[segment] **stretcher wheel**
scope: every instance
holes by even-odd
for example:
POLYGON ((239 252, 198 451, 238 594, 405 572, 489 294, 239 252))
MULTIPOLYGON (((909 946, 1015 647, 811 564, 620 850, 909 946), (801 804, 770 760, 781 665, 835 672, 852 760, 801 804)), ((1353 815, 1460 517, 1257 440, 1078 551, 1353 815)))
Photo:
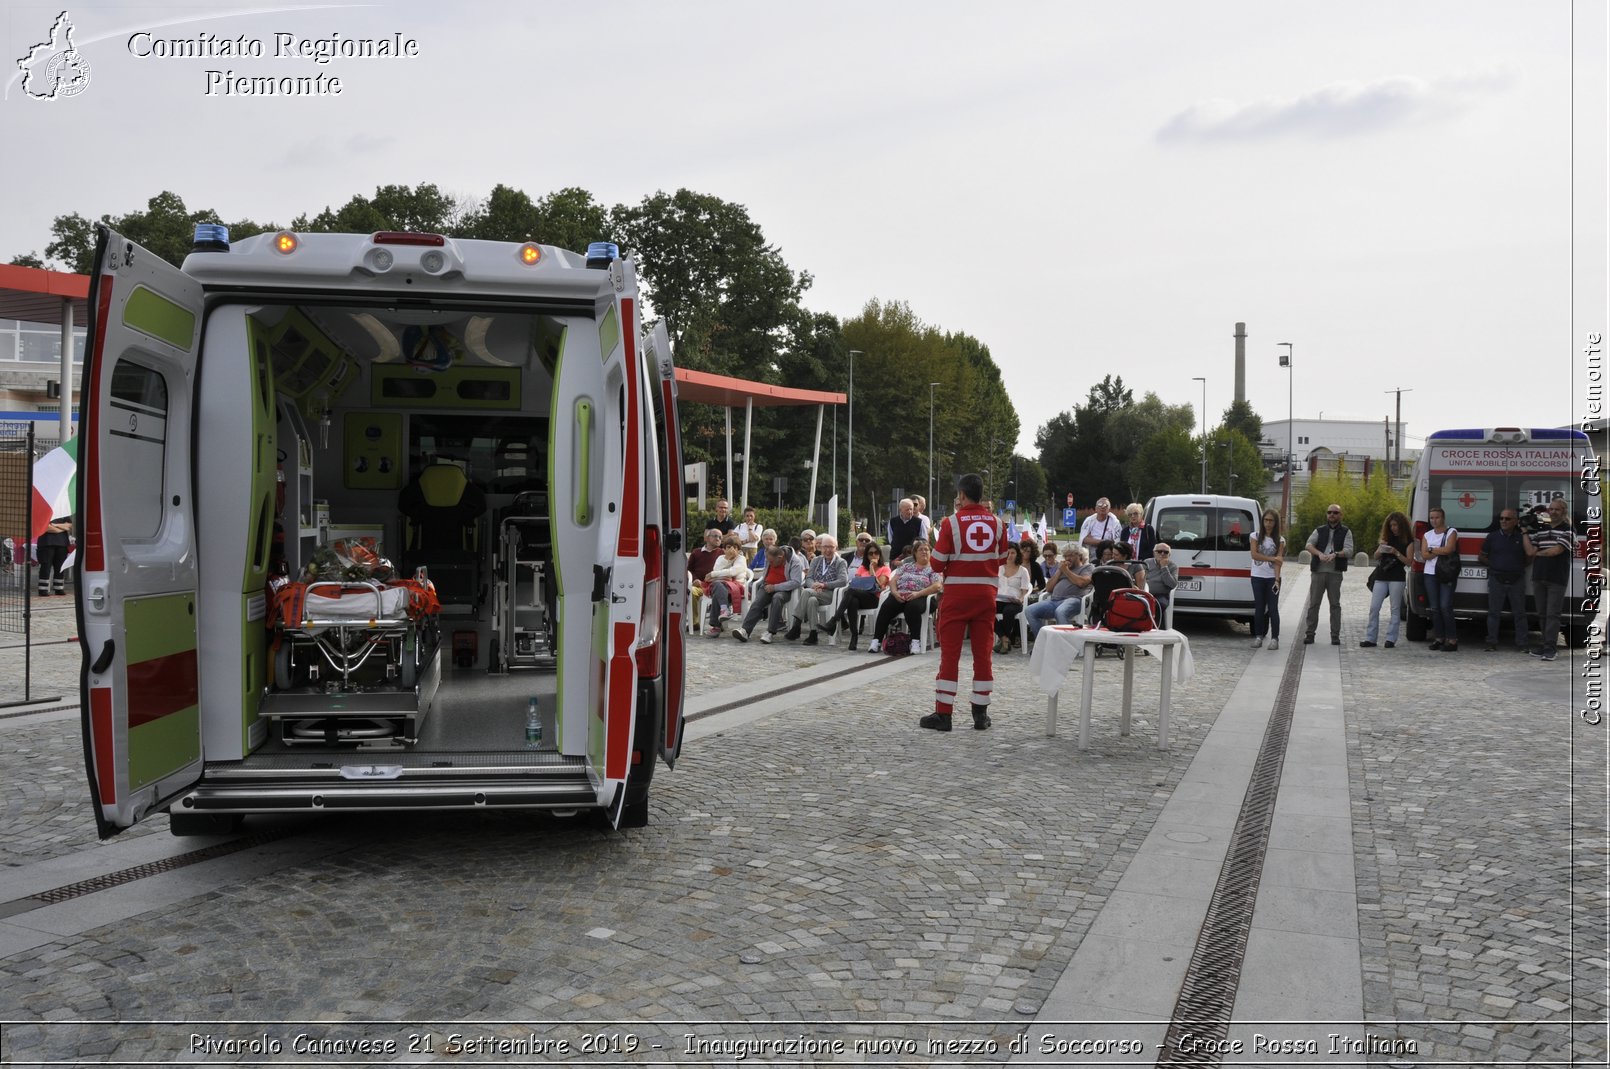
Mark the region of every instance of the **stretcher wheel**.
POLYGON ((274 654, 272 686, 276 689, 288 689, 293 686, 291 660, 290 641, 282 641, 274 654))
POLYGON ((402 688, 406 690, 411 690, 417 685, 418 675, 418 646, 413 643, 405 643, 401 653, 399 668, 399 681, 402 688))

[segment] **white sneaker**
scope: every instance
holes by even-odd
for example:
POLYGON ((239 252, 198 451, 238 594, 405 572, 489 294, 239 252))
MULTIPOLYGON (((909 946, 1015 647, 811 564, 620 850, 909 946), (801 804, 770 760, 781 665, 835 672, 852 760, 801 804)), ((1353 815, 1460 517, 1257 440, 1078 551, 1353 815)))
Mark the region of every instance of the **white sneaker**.
POLYGON ((1278 639, 1271 639, 1268 643, 1267 648, 1271 651, 1276 651, 1279 647, 1279 643, 1278 639))
POLYGON ((923 646, 921 640, 914 640, 911 644, 911 653, 915 655, 923 653, 923 646))
POLYGON ((759 641, 764 644, 770 644, 773 640, 773 635, 769 630, 761 634, 759 641))
POLYGON ((739 626, 732 629, 730 633, 733 637, 741 642, 747 642, 748 638, 748 633, 743 627, 739 626))
POLYGON ((874 640, 868 645, 867 652, 872 653, 881 653, 881 642, 877 640, 874 640))
POLYGON ((1251 644, 1251 648, 1255 649, 1262 648, 1264 640, 1260 636, 1253 639, 1251 644))

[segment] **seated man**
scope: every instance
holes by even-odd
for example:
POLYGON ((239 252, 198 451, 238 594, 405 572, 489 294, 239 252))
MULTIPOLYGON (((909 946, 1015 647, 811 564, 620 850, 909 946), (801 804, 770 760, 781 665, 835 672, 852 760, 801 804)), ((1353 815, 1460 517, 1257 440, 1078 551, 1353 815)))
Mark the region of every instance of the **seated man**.
POLYGON ((1087 552, 1078 544, 1070 544, 1064 549, 1062 560, 1053 576, 1048 578, 1049 595, 1028 607, 1024 613, 1028 617, 1031 640, 1037 637, 1039 630, 1049 623, 1068 624, 1078 622, 1082 611, 1082 596, 1091 584, 1091 574, 1095 568, 1087 562, 1087 552))
POLYGON ((767 626, 760 636, 761 643, 770 643, 774 634, 784 629, 783 616, 789 596, 801 586, 804 573, 804 556, 789 546, 780 546, 768 552, 766 570, 757 592, 739 627, 731 631, 733 637, 745 643, 763 616, 767 617, 767 626))
POLYGON ((820 610, 832 608, 835 593, 848 585, 848 568, 846 562, 838 556, 836 538, 830 534, 823 534, 815 537, 816 556, 810 558, 806 566, 801 590, 794 600, 793 622, 786 636, 791 640, 799 638, 802 627, 808 626, 809 632, 803 644, 815 646, 818 642, 817 631, 820 610))

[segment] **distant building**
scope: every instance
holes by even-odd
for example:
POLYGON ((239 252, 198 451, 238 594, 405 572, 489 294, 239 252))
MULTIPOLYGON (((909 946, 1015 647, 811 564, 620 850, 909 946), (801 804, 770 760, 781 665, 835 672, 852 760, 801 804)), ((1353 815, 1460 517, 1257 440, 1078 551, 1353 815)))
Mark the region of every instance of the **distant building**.
POLYGON ((1283 475, 1285 457, 1289 449, 1295 457, 1297 472, 1311 472, 1317 464, 1332 465, 1340 458, 1344 472, 1365 473, 1383 461, 1400 459, 1403 471, 1409 470, 1421 450, 1404 444, 1400 454, 1393 439, 1395 428, 1383 421, 1299 419, 1293 420, 1264 420, 1262 451, 1270 467, 1283 475))

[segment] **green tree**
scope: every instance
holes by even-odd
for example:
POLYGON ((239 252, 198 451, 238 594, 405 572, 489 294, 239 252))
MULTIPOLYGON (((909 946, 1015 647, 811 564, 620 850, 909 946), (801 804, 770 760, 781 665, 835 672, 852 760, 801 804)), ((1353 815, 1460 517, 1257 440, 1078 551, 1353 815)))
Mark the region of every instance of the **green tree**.
POLYGON ((1146 439, 1127 469, 1132 485, 1132 499, 1143 502, 1161 494, 1194 491, 1199 484, 1199 456, 1196 439, 1188 430, 1175 426, 1169 426, 1146 439))
POLYGON ((1262 420, 1246 400, 1233 401, 1222 416, 1221 426, 1239 432, 1256 447, 1262 440, 1262 420))
POLYGON ((45 268, 47 263, 35 253, 30 252, 16 255, 9 261, 10 265, 37 268, 45 268))
POLYGON ((624 244, 640 256, 638 264, 653 312, 666 320, 676 354, 683 367, 774 382, 777 341, 794 317, 811 276, 792 271, 743 206, 682 188, 674 194, 657 192, 633 207, 617 206, 612 215, 624 244))
POLYGON ((1144 447, 1156 436, 1170 430, 1181 431, 1188 439, 1195 424, 1194 412, 1189 404, 1167 405, 1153 392, 1147 392, 1141 400, 1115 411, 1109 420, 1108 439, 1117 457, 1126 458, 1122 461, 1127 501, 1144 502, 1149 496, 1173 490, 1174 484, 1151 481, 1149 471, 1139 463, 1144 447))
POLYGON ((1115 416, 1133 405, 1133 391, 1123 385, 1122 378, 1107 374, 1102 381, 1090 387, 1085 403, 1043 425, 1036 434, 1036 445, 1054 497, 1071 491, 1079 508, 1088 508, 1101 496, 1123 496, 1129 486, 1124 473, 1125 457, 1118 453, 1109 436, 1115 416))
MULTIPOLYGON (((196 223, 224 223, 218 213, 210 209, 190 211, 177 194, 165 190, 148 200, 146 209, 117 217, 102 215, 100 221, 170 263, 178 265, 191 250, 196 223)), ((71 271, 86 274, 92 272, 96 239, 94 223, 77 213, 57 217, 52 224, 53 241, 47 246, 46 255, 52 260, 66 264, 71 271)), ((233 240, 276 228, 273 224, 260 225, 249 220, 227 223, 233 240)))
POLYGON ((432 233, 452 233, 461 211, 456 202, 432 183, 422 183, 412 189, 402 185, 378 186, 372 199, 357 194, 338 210, 327 207, 311 218, 304 214, 293 219, 292 229, 302 232, 347 233, 373 233, 381 231, 410 231, 432 233))
POLYGON ((1287 533, 1288 547, 1293 553, 1301 550, 1311 532, 1326 521, 1325 508, 1333 502, 1342 506, 1344 523, 1353 531, 1355 551, 1367 553, 1375 546, 1382 523, 1391 511, 1408 511, 1407 492, 1393 493, 1384 464, 1380 465, 1365 479, 1343 473, 1339 459, 1335 464, 1323 464, 1310 480, 1307 489, 1297 503, 1293 530, 1287 533))
POLYGON ((1238 430, 1221 426, 1213 431, 1208 440, 1208 483, 1210 492, 1229 493, 1258 500, 1261 506, 1266 486, 1266 473, 1259 450, 1238 430))
POLYGON ((575 187, 558 190, 535 202, 524 192, 499 183, 485 200, 466 213, 455 232, 459 236, 484 240, 531 241, 579 252, 584 251, 591 242, 608 239, 613 232, 607 210, 595 201, 589 192, 575 187))

